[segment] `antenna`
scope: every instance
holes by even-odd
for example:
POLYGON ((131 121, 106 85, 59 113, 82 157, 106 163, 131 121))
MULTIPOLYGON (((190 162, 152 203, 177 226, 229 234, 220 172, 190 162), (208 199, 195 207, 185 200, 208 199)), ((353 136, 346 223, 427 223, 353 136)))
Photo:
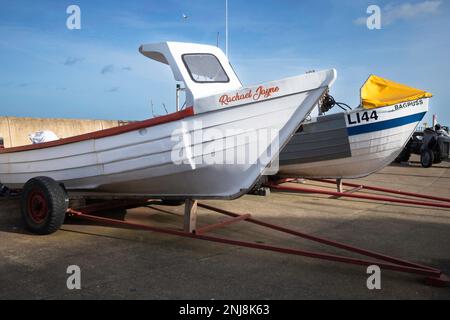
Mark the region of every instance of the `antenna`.
POLYGON ((226 55, 228 59, 229 51, 229 46, 228 41, 229 43, 228 36, 229 38, 228 29, 228 0, 225 0, 225 25, 226 33, 225 38, 226 46, 225 44, 226 50, 226 55))
POLYGON ((153 117, 157 117, 156 116, 154 112, 154 108, 153 101, 152 98, 150 102, 152 114, 153 117))
POLYGON ((168 113, 169 115, 169 113, 165 105, 165 103, 162 103, 162 105, 167 115, 168 113))

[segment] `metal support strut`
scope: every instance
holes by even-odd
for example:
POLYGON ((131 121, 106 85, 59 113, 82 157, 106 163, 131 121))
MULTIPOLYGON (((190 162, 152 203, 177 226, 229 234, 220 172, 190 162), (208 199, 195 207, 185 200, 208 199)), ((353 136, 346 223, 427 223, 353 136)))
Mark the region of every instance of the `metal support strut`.
MULTIPOLYGON (((363 190, 363 189, 375 191, 388 193, 406 196, 415 198, 419 198, 437 201, 446 202, 450 202, 450 198, 439 197, 416 193, 406 192, 404 191, 391 189, 372 186, 357 184, 345 182, 346 183, 342 182, 342 178, 337 180, 340 181, 341 186, 344 186, 356 188, 359 190, 363 190)), ((329 180, 323 179, 315 179, 315 181, 331 184, 335 183, 329 180)))
MULTIPOLYGON (((367 250, 331 240, 307 234, 252 218, 250 214, 240 214, 190 200, 186 200, 184 220, 184 231, 170 228, 164 228, 127 222, 93 215, 98 210, 107 210, 107 205, 97 205, 77 210, 69 209, 67 214, 80 219, 127 228, 146 230, 159 233, 237 246, 281 253, 312 258, 361 266, 377 265, 382 269, 404 273, 425 276, 427 285, 442 287, 450 286, 450 279, 437 269, 367 250), (224 238, 205 234, 213 230, 239 222, 244 221, 270 229, 350 252, 358 254, 378 260, 367 260, 323 253, 295 249, 224 238), (232 218, 218 223, 197 228, 197 211, 198 207, 225 215, 232 218)), ((135 202, 135 207, 145 206, 145 201, 135 202)), ((117 208, 121 203, 109 203, 110 208, 117 208)), ((122 203, 124 207, 129 208, 133 207, 131 203, 122 203)), ((147 206, 151 203, 147 200, 147 206)))
MULTIPOLYGON (((315 188, 309 188, 301 186, 283 186, 282 184, 296 181, 296 179, 283 179, 267 185, 270 189, 274 190, 297 193, 304 193, 328 195, 338 198, 351 198, 395 203, 431 207, 437 208, 450 209, 450 199, 412 193, 389 189, 353 184, 341 182, 337 181, 338 189, 344 186, 356 187, 353 190, 340 192, 326 190, 315 188), (426 201, 415 199, 403 199, 378 195, 356 194, 353 193, 364 189, 394 194, 416 198, 434 200, 435 202, 426 201)), ((327 180, 315 180, 317 181, 327 183, 334 184, 335 182, 327 180)))

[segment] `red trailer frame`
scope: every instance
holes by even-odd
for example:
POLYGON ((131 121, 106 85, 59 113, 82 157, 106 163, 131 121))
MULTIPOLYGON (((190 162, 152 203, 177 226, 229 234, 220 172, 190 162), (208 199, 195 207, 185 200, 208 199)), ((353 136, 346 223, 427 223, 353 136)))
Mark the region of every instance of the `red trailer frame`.
POLYGON ((73 217, 89 221, 120 227, 143 230, 176 236, 237 246, 306 257, 366 267, 376 265, 382 269, 404 273, 425 276, 425 283, 432 286, 441 287, 450 287, 450 279, 442 271, 435 268, 411 262, 372 251, 352 246, 339 242, 312 235, 252 218, 251 214, 240 214, 188 199, 185 204, 184 231, 171 228, 164 228, 127 222, 120 220, 96 216, 96 212, 121 208, 126 209, 148 206, 151 202, 147 200, 130 199, 110 201, 85 207, 77 210, 69 209, 68 214, 73 217), (377 260, 368 260, 317 252, 282 247, 225 238, 206 234, 216 229, 243 221, 322 244, 377 260), (199 207, 231 217, 219 223, 197 228, 197 207, 199 207))

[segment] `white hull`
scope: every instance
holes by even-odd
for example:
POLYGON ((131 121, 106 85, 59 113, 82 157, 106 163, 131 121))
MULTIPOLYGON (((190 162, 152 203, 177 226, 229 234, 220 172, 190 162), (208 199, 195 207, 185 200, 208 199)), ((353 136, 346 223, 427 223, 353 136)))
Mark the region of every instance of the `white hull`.
MULTIPOLYGON (((378 121, 373 119, 364 124, 351 124, 357 120, 355 114, 365 112, 360 110, 356 110, 346 114, 344 127, 348 144, 333 145, 334 136, 330 133, 336 128, 330 128, 325 121, 323 126, 316 122, 316 127, 321 127, 322 133, 315 132, 308 142, 316 146, 292 153, 296 146, 290 143, 287 148, 288 152, 282 150, 280 176, 326 179, 324 178, 337 179, 341 178, 350 179, 365 177, 382 169, 394 161, 404 148, 428 109, 429 99, 422 99, 422 104, 402 109, 397 109, 393 106, 377 109, 378 121), (320 141, 314 141, 314 137, 329 132, 328 142, 320 141), (330 154, 333 147, 344 149, 348 148, 349 153, 345 156, 345 152, 330 154), (301 161, 306 157, 308 161, 301 161), (331 158, 322 161, 326 157, 331 158)), ((295 138, 298 145, 302 143, 302 134, 298 133, 295 138)))
MULTIPOLYGON (((127 194, 138 194, 161 198, 235 198, 247 192, 291 137, 335 77, 334 70, 332 76, 306 91, 289 92, 274 98, 192 116, 179 121, 170 122, 111 136, 33 150, 7 153, 0 153, 0 182, 12 188, 21 188, 29 179, 39 176, 46 176, 64 184, 67 190, 91 190, 127 194), (201 134, 213 130, 224 132, 244 128, 256 131, 267 130, 277 130, 279 134, 279 145, 274 141, 267 140, 261 145, 261 139, 245 140, 248 135, 245 131, 235 135, 246 144, 237 144, 230 150, 226 150, 223 142, 225 138, 230 137, 225 134, 223 139, 212 138, 208 139, 201 134), (203 158, 223 153, 233 154, 232 164, 206 164, 203 158), (242 147, 250 148, 258 144, 258 162, 247 164, 242 147), (179 165, 173 161, 173 149, 185 155, 185 164, 179 165), (271 157, 263 157, 264 152, 271 148, 271 157), (199 142, 194 138, 200 134, 201 138, 199 142), (184 141, 185 145, 180 148, 180 141, 184 141), (193 149, 189 141, 196 143, 193 149)), ((291 89, 299 86, 292 85, 289 81, 302 81, 294 78, 290 80, 282 80, 280 84, 289 84, 291 89)))

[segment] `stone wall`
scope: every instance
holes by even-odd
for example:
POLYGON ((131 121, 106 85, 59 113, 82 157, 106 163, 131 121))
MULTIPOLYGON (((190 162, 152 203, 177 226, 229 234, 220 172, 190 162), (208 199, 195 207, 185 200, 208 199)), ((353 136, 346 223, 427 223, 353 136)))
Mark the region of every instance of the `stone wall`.
POLYGON ((5 148, 27 145, 32 144, 28 136, 31 133, 44 130, 51 130, 60 138, 65 138, 82 134, 101 130, 119 126, 123 123, 118 121, 102 120, 61 119, 28 118, 6 117, 0 117, 0 140, 3 138, 5 148))

